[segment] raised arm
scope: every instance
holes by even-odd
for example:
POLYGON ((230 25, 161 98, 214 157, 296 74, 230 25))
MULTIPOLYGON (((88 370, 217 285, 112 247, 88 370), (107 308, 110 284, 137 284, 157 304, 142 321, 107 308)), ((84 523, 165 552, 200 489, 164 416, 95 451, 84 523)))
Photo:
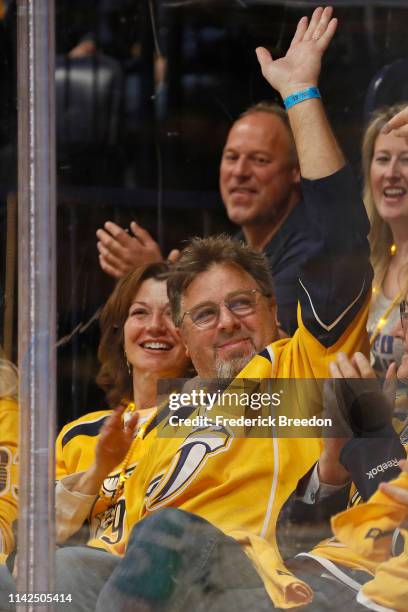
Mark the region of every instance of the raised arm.
POLYGON ((124 459, 129 449, 133 439, 138 420, 138 415, 136 411, 125 425, 121 420, 126 407, 121 406, 115 410, 112 414, 106 421, 101 429, 95 451, 95 457, 93 463, 80 479, 74 489, 84 494, 90 495, 97 494, 105 479, 113 469, 119 465, 124 459))
MULTIPOLYGON (((320 73, 322 58, 334 35, 337 25, 337 19, 331 17, 334 10, 330 7, 322 8, 315 9, 309 24, 307 16, 301 19, 286 55, 278 60, 273 60, 269 52, 261 46, 256 51, 263 75, 273 88, 279 91, 287 107, 296 100, 292 96, 303 95, 318 95, 316 90, 320 73)), ((308 179, 317 179, 333 174, 346 163, 327 119, 321 99, 317 97, 312 97, 294 104, 288 108, 288 114, 296 144, 302 176, 308 179)))
MULTIPOLYGON (((350 355, 355 352, 368 350, 365 334, 365 318, 372 273, 369 263, 369 247, 367 238, 369 223, 361 197, 358 183, 347 165, 327 119, 317 86, 322 58, 332 39, 337 26, 337 20, 332 18, 332 7, 316 9, 310 21, 305 17, 300 20, 291 44, 285 56, 274 61, 267 50, 258 47, 257 52, 263 74, 270 84, 281 93, 289 116, 297 148, 302 177, 301 187, 307 218, 307 240, 304 246, 304 257, 299 273, 299 298, 302 317, 298 319, 299 329, 307 328, 311 336, 302 335, 302 341, 312 338, 334 352, 341 350, 350 355), (341 346, 336 343, 342 337, 341 346)), ((307 349, 308 355, 319 349, 313 343, 307 349)))

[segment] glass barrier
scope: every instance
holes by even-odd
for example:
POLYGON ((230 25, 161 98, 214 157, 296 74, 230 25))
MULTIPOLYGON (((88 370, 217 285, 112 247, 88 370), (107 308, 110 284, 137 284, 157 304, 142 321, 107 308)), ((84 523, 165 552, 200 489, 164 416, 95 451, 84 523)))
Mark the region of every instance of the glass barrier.
POLYGON ((300 606, 310 610, 407 609, 406 521, 408 510, 405 449, 408 442, 407 359, 408 140, 383 126, 408 104, 407 1, 333 1, 337 30, 328 8, 315 14, 316 3, 309 0, 57 0, 53 3, 4 0, 0 2, 0 203, 0 610, 39 606, 77 610, 130 609, 283 609, 300 606), (285 402, 287 387, 300 401, 303 419, 316 413, 316 380, 340 377, 334 421, 348 432, 337 437, 291 431, 290 437, 275 430, 273 401, 262 407, 262 435, 249 435, 246 408, 239 403, 239 434, 227 423, 206 418, 231 386, 239 399, 259 379, 285 402), (35 190, 34 172, 42 177, 44 208, 24 209, 21 195, 35 190), (57 296, 41 302, 37 288, 54 270, 57 296), (51 545, 47 560, 34 547, 42 528, 51 545), (51 488, 38 507, 34 484, 51 488), (26 528, 17 556, 18 514, 26 528), (50 398, 34 399, 38 379, 50 398), (42 259, 27 256, 29 245, 42 248, 42 259), (55 442, 55 471, 45 467, 55 442), (22 34, 28 13, 32 20, 24 47, 22 34), (28 591, 38 584, 48 584, 49 593, 28 591), (49 121, 49 139, 37 140, 49 121), (172 427, 182 419, 184 428, 175 435, 172 427), (53 76, 44 82, 46 60, 53 76), (172 379, 192 379, 177 388, 172 379), (169 397, 177 397, 177 408, 169 406, 169 397), (19 405, 24 406, 19 434, 19 405), (370 378, 369 390, 359 379, 370 378), (23 465, 18 484, 19 454, 23 465), (372 226, 370 232, 361 194, 372 226))

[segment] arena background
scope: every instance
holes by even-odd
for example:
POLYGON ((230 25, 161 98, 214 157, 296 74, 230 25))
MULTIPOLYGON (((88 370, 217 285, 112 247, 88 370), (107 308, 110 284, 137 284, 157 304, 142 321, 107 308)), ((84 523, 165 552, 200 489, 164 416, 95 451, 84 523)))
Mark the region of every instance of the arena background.
MULTIPOLYGON (((109 218, 126 227, 133 218, 152 233, 166 253, 192 235, 235 230, 227 220, 218 192, 218 166, 223 142, 230 124, 248 105, 273 96, 261 77, 253 48, 260 44, 268 47, 276 58, 286 49, 300 15, 311 14, 316 2, 251 0, 86 0, 56 0, 56 45, 58 225, 57 245, 58 313, 58 426, 103 404, 103 396, 94 383, 98 337, 97 312, 114 284, 98 267, 95 232, 109 218), (73 57, 82 44, 93 52, 73 57)), ((320 88, 336 132, 354 169, 359 172, 359 144, 367 114, 375 106, 408 98, 406 25, 408 21, 408 1, 382 1, 332 1, 341 25, 325 59, 320 88), (382 68, 393 63, 392 70, 382 68)), ((0 157, 1 341, 15 362, 17 357, 17 313, 16 267, 13 263, 13 195, 16 189, 16 2, 1 1, 0 72, 2 91, 0 102, 0 157)))

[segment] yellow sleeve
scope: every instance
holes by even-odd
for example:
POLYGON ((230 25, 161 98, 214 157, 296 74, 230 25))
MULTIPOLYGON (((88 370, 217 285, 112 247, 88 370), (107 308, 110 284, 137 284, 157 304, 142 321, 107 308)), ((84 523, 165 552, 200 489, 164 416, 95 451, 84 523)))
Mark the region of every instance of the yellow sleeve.
POLYGON ((6 399, 7 400, 0 400, 0 561, 13 550, 15 544, 12 527, 18 516, 18 406, 14 401, 6 399))
POLYGON ((299 311, 299 327, 290 341, 284 345, 278 361, 277 376, 285 378, 330 378, 329 364, 335 359, 338 352, 343 352, 350 357, 356 352, 361 352, 367 356, 369 355, 369 345, 366 327, 369 305, 369 296, 353 320, 333 344, 324 346, 304 325, 299 311))
POLYGON ((58 481, 71 474, 82 471, 87 470, 94 460, 95 449, 98 439, 99 430, 105 418, 111 414, 112 410, 102 410, 88 413, 65 425, 57 437, 55 450, 56 462, 56 480, 58 481))
POLYGON ((57 481, 70 474, 66 465, 63 451, 62 442, 63 437, 68 426, 65 426, 61 431, 58 436, 56 441, 55 452, 56 467, 55 470, 55 478, 57 481))

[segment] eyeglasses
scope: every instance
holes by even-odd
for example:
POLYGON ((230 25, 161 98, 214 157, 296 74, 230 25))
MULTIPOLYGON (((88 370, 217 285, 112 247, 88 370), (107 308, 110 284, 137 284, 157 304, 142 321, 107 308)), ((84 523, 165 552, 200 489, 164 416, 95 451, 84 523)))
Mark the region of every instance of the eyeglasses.
POLYGON ((258 300, 258 294, 270 297, 257 289, 250 290, 238 291, 230 293, 221 302, 217 303, 209 301, 200 304, 189 310, 184 312, 181 322, 182 323, 185 316, 189 316, 194 325, 200 328, 204 328, 208 329, 217 326, 220 315, 220 305, 224 304, 227 309, 236 317, 244 317, 254 313, 256 309, 258 300))
POLYGON ((400 302, 400 312, 401 324, 404 331, 408 325, 408 301, 404 300, 400 302))

